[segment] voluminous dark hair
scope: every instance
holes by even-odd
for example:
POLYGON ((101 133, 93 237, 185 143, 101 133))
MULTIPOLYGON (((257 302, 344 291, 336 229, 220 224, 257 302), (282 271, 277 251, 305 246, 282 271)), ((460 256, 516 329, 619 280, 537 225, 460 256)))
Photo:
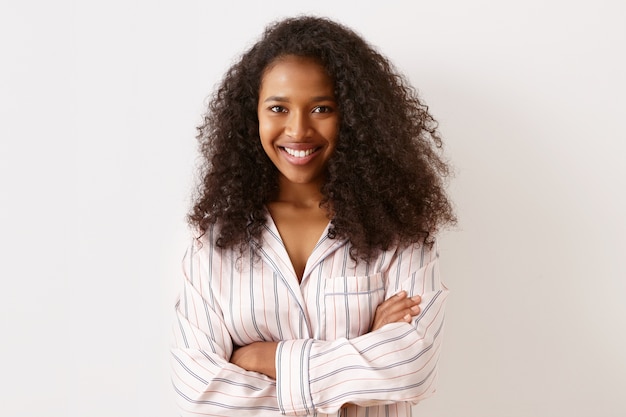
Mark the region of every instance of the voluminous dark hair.
POLYGON ((201 179, 188 220, 203 235, 214 223, 220 227, 215 244, 223 248, 246 248, 261 235, 267 214, 266 206, 278 193, 278 172, 261 146, 257 113, 260 86, 264 71, 278 59, 290 55, 314 59, 323 66, 333 81, 340 118, 336 149, 327 164, 326 181, 322 188, 322 206, 328 210, 331 221, 328 237, 349 239, 353 258, 369 259, 392 246, 422 242, 430 244, 442 226, 456 223, 453 210, 444 190, 445 179, 450 173, 449 166, 441 155, 442 141, 437 131, 437 124, 404 76, 397 72, 389 61, 352 30, 326 18, 305 16, 285 19, 269 25, 260 39, 227 72, 211 99, 198 135, 202 158, 201 179))

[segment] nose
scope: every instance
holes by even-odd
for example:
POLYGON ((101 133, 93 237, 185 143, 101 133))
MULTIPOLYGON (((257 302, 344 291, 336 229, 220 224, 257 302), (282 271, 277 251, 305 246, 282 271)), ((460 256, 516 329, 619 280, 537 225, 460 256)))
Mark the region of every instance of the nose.
POLYGON ((291 112, 289 117, 287 121, 285 132, 288 136, 294 139, 299 140, 306 138, 309 134, 311 128, 306 112, 296 111, 298 112, 291 112))

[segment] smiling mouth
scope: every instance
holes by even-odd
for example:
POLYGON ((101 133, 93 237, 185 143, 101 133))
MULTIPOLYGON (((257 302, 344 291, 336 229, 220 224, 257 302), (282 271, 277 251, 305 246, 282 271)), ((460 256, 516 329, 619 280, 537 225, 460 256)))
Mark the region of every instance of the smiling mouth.
POLYGON ((298 150, 285 147, 281 148, 287 153, 293 157, 298 158, 304 158, 311 155, 312 154, 318 150, 318 148, 312 148, 304 150, 298 150))

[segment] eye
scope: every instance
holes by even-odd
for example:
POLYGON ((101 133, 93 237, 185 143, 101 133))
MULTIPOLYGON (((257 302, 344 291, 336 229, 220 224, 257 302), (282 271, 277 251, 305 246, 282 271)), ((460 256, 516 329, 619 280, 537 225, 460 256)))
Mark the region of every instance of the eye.
POLYGON ((333 109, 329 106, 318 106, 313 109, 313 113, 329 113, 333 111, 333 109))
POLYGON ((278 113, 286 112, 287 110, 282 106, 278 105, 274 105, 274 106, 269 107, 269 109, 271 112, 278 113))

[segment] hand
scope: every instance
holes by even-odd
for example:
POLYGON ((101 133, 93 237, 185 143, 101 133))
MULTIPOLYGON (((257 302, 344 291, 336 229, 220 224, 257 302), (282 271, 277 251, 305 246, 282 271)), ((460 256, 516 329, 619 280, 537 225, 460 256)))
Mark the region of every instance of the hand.
POLYGON ((402 291, 386 300, 377 307, 371 331, 377 330, 378 329, 389 323, 402 322, 411 322, 414 316, 418 315, 421 310, 419 306, 421 299, 420 295, 408 298, 406 291, 402 291))
POLYGON ((230 362, 246 370, 257 372, 267 375, 271 378, 276 379, 276 375, 275 356, 278 343, 276 342, 256 342, 249 345, 235 348, 231 356, 230 362))

